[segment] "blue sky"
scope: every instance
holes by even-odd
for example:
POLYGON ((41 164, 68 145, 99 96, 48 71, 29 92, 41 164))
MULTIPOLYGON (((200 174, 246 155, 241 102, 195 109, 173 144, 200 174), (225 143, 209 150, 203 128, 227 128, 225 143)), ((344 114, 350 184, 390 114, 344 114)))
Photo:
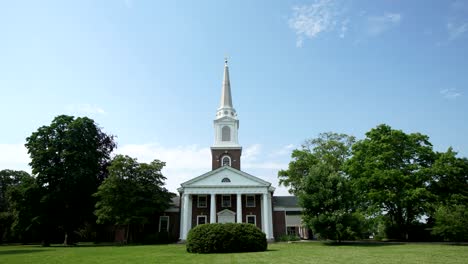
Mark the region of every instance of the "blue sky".
MULTIPOLYGON (((209 148, 213 142, 213 121, 220 99, 224 56, 229 58, 233 102, 240 119, 239 141, 243 147, 242 170, 277 184, 277 170, 287 167, 291 150, 298 147, 306 139, 328 131, 351 134, 361 139, 373 127, 384 123, 408 133, 419 132, 429 136, 435 150, 444 152, 450 145, 462 156, 468 156, 467 88, 468 76, 468 1, 363 1, 154 1, 132 0, 97 1, 18 1, 0 1, 0 147, 0 169, 23 169, 29 171, 29 159, 24 147, 25 139, 40 126, 49 124, 55 116, 62 114, 91 117, 108 133, 117 135, 118 153, 127 154, 145 162, 158 158, 167 162, 165 173, 168 188, 173 191, 184 181, 210 170, 211 163, 209 148)), ((279 187, 276 194, 287 194, 286 189, 279 187)))

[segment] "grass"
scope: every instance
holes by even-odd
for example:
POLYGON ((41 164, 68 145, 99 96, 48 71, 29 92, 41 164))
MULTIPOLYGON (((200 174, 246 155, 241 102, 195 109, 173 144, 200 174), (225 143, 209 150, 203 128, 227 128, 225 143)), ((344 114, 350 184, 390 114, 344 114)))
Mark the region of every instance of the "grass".
POLYGON ((191 254, 186 252, 185 245, 172 244, 168 245, 138 246, 88 246, 64 247, 60 246, 46 248, 38 246, 0 246, 0 263, 65 263, 69 264, 78 263, 82 264, 93 263, 221 263, 333 263, 468 263, 468 246, 464 245, 430 244, 417 243, 403 244, 356 244, 334 245, 313 242, 309 243, 276 243, 268 245, 268 251, 255 253, 215 254, 191 254))

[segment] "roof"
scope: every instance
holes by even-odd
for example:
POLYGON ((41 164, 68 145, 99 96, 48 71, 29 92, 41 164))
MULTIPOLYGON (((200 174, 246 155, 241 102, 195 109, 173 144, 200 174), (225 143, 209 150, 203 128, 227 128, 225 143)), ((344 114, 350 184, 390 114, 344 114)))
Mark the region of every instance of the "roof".
POLYGON ((295 196, 273 196, 273 206, 276 207, 300 207, 298 202, 298 198, 295 196))
POLYGON ((173 207, 179 207, 180 205, 180 196, 176 196, 172 198, 171 197, 171 202, 170 206, 173 207))

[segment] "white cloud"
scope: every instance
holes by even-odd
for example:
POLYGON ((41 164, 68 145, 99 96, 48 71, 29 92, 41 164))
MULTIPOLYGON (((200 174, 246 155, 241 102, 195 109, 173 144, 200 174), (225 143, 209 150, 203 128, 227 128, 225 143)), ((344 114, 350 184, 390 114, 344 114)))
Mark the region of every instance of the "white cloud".
POLYGON ((380 16, 372 16, 368 17, 368 25, 367 30, 369 34, 373 36, 377 36, 397 25, 401 22, 402 18, 402 15, 398 13, 385 13, 384 15, 380 16))
POLYGON ((158 159, 167 163, 162 172, 167 179, 166 182, 166 186, 171 192, 176 192, 176 189, 180 187, 180 184, 204 173, 211 170, 211 157, 210 148, 203 148, 196 145, 183 146, 179 146, 171 148, 162 146, 158 144, 128 144, 119 147, 116 151, 116 153, 130 156, 138 159, 138 161, 147 163, 157 159, 158 159))
POLYGON ((468 32, 468 23, 463 23, 457 24, 451 23, 447 23, 446 28, 447 26, 447 30, 449 37, 449 41, 455 40, 456 39, 463 35, 467 30, 468 32))
POLYGON ((6 169, 17 170, 23 170, 29 173, 31 172, 31 168, 29 166, 30 159, 26 147, 22 144, 0 144, 0 170, 6 169))
POLYGON ((328 0, 316 0, 315 2, 309 5, 295 6, 293 8, 293 16, 289 20, 289 26, 293 29, 297 36, 296 45, 297 47, 301 47, 303 43, 304 38, 314 39, 319 33, 331 30, 335 26, 336 22, 335 13, 333 10, 333 5, 332 1, 328 0))
POLYGON ((98 114, 103 115, 108 114, 100 107, 95 105, 85 104, 75 104, 71 105, 68 105, 66 108, 68 112, 72 112, 74 114, 98 114))
POLYGON ((284 146, 278 150, 271 152, 269 156, 275 158, 273 157, 287 156, 289 157, 292 152, 292 151, 296 146, 293 144, 289 144, 284 146))
POLYGON ((453 88, 448 88, 450 89, 444 89, 440 90, 440 93, 444 98, 449 99, 455 99, 461 96, 462 94, 458 90, 453 88))
POLYGON ((246 161, 255 161, 257 157, 261 152, 261 145, 259 144, 255 144, 250 146, 249 146, 244 149, 242 155, 243 160, 246 161))

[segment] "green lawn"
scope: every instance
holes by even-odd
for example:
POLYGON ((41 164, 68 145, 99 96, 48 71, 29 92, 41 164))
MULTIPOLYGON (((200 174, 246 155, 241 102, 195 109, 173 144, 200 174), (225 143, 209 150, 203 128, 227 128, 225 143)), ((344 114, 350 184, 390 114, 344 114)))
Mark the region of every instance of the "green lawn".
POLYGON ((351 244, 338 246, 312 242, 310 243, 295 243, 291 244, 283 243, 269 244, 268 251, 256 253, 214 254, 203 255, 199 254, 190 254, 185 251, 185 245, 126 246, 100 246, 54 247, 45 248, 38 246, 0 246, 0 263, 33 263, 37 264, 44 263, 78 263, 82 264, 93 263, 231 263, 365 263, 468 263, 468 245, 422 244, 351 244))

